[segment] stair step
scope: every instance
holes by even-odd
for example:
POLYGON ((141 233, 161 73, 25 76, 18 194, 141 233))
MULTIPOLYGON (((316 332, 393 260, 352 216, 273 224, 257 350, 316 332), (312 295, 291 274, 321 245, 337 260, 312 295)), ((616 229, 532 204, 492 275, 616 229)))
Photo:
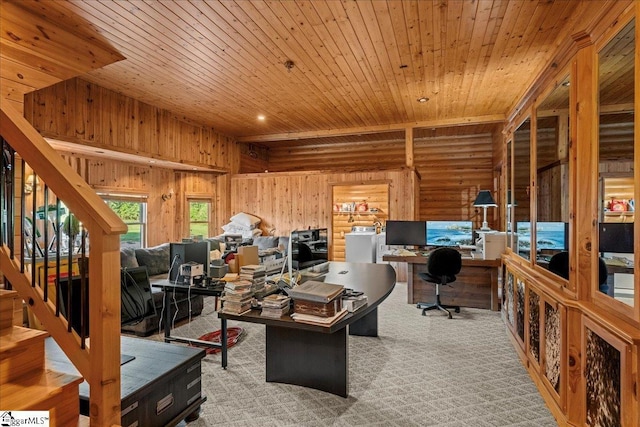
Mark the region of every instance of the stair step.
POLYGON ((50 426, 66 426, 78 424, 79 412, 79 384, 83 382, 83 378, 79 376, 61 373, 49 370, 45 370, 38 372, 33 372, 20 378, 18 382, 14 381, 2 383, 0 390, 0 400, 4 409, 20 411, 32 410, 49 410, 50 426))
POLYGON ((17 292, 13 290, 0 289, 0 333, 6 329, 10 328, 13 324, 14 313, 15 309, 15 305, 14 300, 19 300, 19 296, 17 292))
POLYGON ((46 332, 18 326, 13 326, 0 334, 0 385, 14 380, 28 374, 32 371, 42 371, 45 365, 44 344, 44 339, 50 335, 46 332))

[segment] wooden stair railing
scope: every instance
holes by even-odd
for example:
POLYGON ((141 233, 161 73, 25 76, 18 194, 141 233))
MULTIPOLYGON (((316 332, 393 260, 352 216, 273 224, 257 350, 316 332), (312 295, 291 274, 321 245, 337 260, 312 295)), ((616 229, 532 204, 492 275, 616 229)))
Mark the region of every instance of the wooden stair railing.
MULTIPOLYGON (((24 265, 13 255, 13 248, 5 245, 0 249, 0 271, 50 333, 90 386, 90 423, 96 426, 120 425, 120 256, 120 234, 126 233, 127 227, 89 186, 56 152, 24 118, 4 99, 0 97, 0 135, 66 205, 80 221, 91 237, 89 263, 90 302, 89 321, 90 338, 86 344, 74 331, 70 332, 66 320, 57 314, 55 305, 45 297, 43 289, 33 284, 33 276, 25 272, 24 265)), ((15 246, 23 248, 21 235, 16 235, 17 242, 15 246)))

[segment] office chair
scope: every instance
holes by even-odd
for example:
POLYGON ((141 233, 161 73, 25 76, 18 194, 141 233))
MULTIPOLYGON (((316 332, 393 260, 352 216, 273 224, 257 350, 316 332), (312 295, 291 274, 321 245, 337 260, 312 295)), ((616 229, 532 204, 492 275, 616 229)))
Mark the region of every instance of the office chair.
POLYGON ((440 298, 439 287, 452 283, 456 280, 456 275, 461 271, 461 254, 455 249, 446 247, 442 247, 434 250, 429 256, 426 273, 419 273, 418 275, 422 280, 435 284, 435 288, 436 298, 435 303, 418 303, 417 308, 422 309, 422 316, 426 315, 426 311, 436 309, 446 312, 451 320, 452 315, 449 309, 455 309, 456 314, 460 312, 460 307, 456 306, 442 305, 440 298))
MULTIPOLYGON (((565 279, 569 280, 569 255, 567 251, 563 251, 553 255, 549 262, 548 269, 552 272, 565 279)), ((613 288, 607 284, 608 274, 607 266, 603 258, 599 257, 599 275, 598 282, 600 291, 613 297, 613 288)))

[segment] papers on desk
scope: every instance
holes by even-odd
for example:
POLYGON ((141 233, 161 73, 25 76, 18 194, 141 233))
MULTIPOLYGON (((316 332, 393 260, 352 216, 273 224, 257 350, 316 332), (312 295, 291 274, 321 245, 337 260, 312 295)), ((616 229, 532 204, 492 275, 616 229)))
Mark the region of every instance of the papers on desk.
POLYGON ((397 249, 392 252, 392 255, 397 256, 416 256, 418 255, 414 252, 410 251, 406 249, 397 249))
POLYGON ((344 317, 348 312, 346 308, 343 308, 333 316, 329 317, 323 317, 298 313, 291 314, 291 317, 294 321, 309 324, 323 326, 330 326, 332 325, 344 317))

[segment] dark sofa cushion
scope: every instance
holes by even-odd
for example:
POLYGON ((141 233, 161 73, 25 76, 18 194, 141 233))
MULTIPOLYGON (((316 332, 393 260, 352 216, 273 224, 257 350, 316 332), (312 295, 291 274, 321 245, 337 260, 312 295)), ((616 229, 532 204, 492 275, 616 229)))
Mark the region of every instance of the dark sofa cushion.
POLYGON ((135 268, 139 266, 135 253, 135 248, 122 248, 120 254, 121 268, 135 268))
POLYGON ((148 271, 149 276, 164 274, 169 271, 170 255, 170 247, 169 242, 158 246, 147 248, 135 249, 135 253, 139 266, 146 266, 148 271))
POLYGON ((253 238, 253 245, 258 246, 258 250, 265 250, 279 247, 278 246, 279 240, 279 236, 258 236, 253 238))

